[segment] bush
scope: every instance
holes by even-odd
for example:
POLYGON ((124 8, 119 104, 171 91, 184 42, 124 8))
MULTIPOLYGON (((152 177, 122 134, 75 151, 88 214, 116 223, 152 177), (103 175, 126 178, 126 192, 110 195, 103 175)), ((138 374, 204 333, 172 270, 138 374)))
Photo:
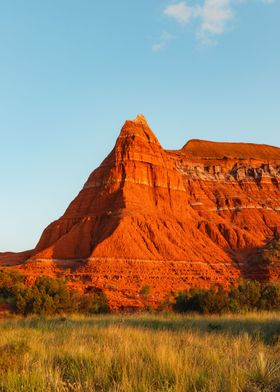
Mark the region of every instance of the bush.
POLYGON ((245 281, 241 283, 236 287, 232 286, 230 292, 230 298, 237 303, 239 308, 246 310, 253 310, 258 308, 260 299, 261 297, 261 286, 259 282, 255 281, 245 281))
POLYGON ((29 314, 50 315, 63 312, 67 312, 72 310, 71 295, 65 283, 62 279, 55 279, 47 277, 40 277, 36 279, 35 284, 31 287, 23 287, 14 293, 15 301, 14 306, 16 312, 21 313, 25 315, 29 314))
POLYGON ((144 298, 146 299, 149 295, 151 291, 151 290, 150 286, 146 285, 142 287, 140 291, 140 295, 144 298))
POLYGON ((108 313, 109 311, 109 305, 108 300, 106 296, 103 292, 99 292, 101 293, 98 293, 82 295, 80 300, 79 309, 80 312, 90 314, 104 313, 108 313))
POLYGON ((23 285, 24 285, 25 277, 21 274, 15 271, 10 271, 8 272, 4 270, 0 270, 0 296, 6 298, 13 295, 16 290, 23 285))
POLYGON ((261 297, 259 301, 259 308, 263 310, 279 310, 280 308, 280 287, 278 286, 267 285, 262 288, 261 297))
POLYGON ((173 306, 173 310, 180 312, 218 313, 247 311, 252 310, 280 310, 280 287, 267 284, 263 285, 255 281, 245 281, 236 286, 231 286, 229 290, 224 290, 221 286, 215 287, 211 287, 209 290, 197 288, 191 289, 187 291, 178 293, 175 298, 175 302, 173 306))
POLYGON ((63 279, 46 277, 47 276, 38 277, 31 288, 24 284, 24 276, 11 272, 0 272, 0 295, 3 303, 9 303, 13 310, 17 313, 25 315, 31 314, 42 315, 50 315, 73 312, 94 313, 102 313, 110 311, 106 295, 100 289, 92 294, 80 294, 74 291, 69 290, 66 283, 63 279))
POLYGON ((198 288, 192 289, 184 293, 179 293, 175 298, 175 303, 173 307, 175 311, 183 312, 187 311, 203 313, 221 313, 229 308, 230 299, 227 292, 226 292, 220 287, 211 287, 210 290, 202 289, 198 288))

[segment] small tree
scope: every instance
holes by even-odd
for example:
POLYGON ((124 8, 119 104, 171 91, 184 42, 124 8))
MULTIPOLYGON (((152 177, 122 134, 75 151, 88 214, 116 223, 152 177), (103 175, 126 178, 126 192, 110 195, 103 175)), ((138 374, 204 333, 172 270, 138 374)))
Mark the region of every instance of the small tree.
POLYGON ((140 295, 145 299, 147 299, 151 291, 151 290, 150 286, 146 285, 142 287, 140 291, 140 295))
POLYGON ((108 313, 109 311, 109 305, 107 297, 104 292, 98 292, 100 293, 86 294, 82 296, 81 296, 79 308, 80 312, 85 313, 93 314, 102 313, 108 313))
POLYGON ((261 297, 259 301, 259 308, 263 310, 280 310, 280 286, 266 285, 262 287, 261 293, 261 297))
POLYGON ((233 286, 231 289, 230 296, 232 300, 235 300, 238 305, 240 309, 248 310, 252 310, 257 308, 261 295, 261 287, 260 283, 256 281, 252 281, 248 280, 249 281, 244 281, 240 283, 238 287, 234 288, 233 286))

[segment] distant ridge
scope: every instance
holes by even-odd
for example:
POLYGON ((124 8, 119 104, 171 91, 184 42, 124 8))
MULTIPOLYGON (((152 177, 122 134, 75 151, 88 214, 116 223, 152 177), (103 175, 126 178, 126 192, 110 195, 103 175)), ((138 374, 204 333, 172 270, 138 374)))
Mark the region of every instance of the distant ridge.
POLYGON ((203 140, 193 139, 186 143, 182 150, 189 155, 203 158, 205 157, 224 158, 222 157, 239 158, 249 159, 272 160, 280 160, 280 148, 268 145, 262 144, 244 143, 222 142, 205 141, 203 140))

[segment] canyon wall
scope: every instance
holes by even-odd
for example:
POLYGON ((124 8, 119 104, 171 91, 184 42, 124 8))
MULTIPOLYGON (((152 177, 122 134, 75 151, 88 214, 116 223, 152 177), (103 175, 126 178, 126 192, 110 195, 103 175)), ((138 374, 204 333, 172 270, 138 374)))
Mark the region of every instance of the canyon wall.
POLYGON ((89 290, 95 287, 102 288, 108 296, 112 307, 142 306, 141 287, 150 286, 149 302, 153 305, 159 304, 170 293, 197 285, 205 287, 219 283, 226 285, 235 282, 242 277, 262 280, 280 280, 280 266, 277 261, 270 264, 258 258, 258 251, 280 233, 280 149, 272 146, 241 143, 218 143, 191 139, 182 149, 174 151, 164 150, 144 119, 140 114, 134 121, 126 121, 112 151, 104 161, 89 177, 82 190, 69 206, 62 217, 48 226, 43 233, 35 249, 23 258, 24 264, 20 267, 26 274, 61 273, 67 269, 74 286, 81 286, 89 290))

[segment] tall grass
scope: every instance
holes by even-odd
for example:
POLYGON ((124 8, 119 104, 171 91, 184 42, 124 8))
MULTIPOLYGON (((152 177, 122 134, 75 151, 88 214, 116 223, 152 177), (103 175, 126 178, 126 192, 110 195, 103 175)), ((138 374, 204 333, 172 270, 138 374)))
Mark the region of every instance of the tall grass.
POLYGON ((44 319, 40 318, 5 320, 0 323, 0 392, 19 391, 33 392, 64 391, 109 391, 122 392, 176 391, 235 392, 280 391, 280 321, 277 313, 214 317, 167 315, 97 316, 89 318, 78 316, 67 318, 44 319))

